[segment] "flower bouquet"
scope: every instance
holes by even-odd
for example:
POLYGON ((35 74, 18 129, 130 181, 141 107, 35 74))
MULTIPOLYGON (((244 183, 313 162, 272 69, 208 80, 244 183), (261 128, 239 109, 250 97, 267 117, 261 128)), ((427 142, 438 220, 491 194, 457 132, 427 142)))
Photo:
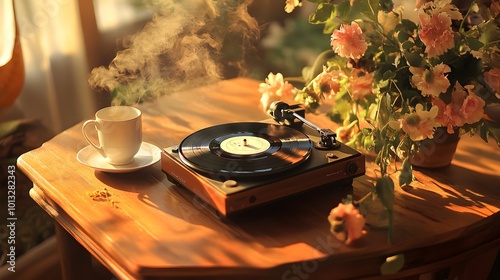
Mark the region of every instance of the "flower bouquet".
MULTIPOLYGON (((500 4, 499 0, 456 1, 446 0, 424 1, 404 1, 405 5, 398 5, 390 0, 308 0, 317 4, 316 10, 309 16, 310 24, 324 24, 324 33, 331 34, 330 49, 319 55, 313 66, 304 69, 301 77, 284 77, 279 73, 270 73, 265 82, 260 85, 261 103, 265 109, 272 101, 289 96, 303 105, 312 113, 324 104, 334 104, 328 114, 331 120, 338 124, 337 136, 343 143, 357 149, 374 152, 375 162, 380 169, 371 195, 382 203, 388 213, 389 239, 392 232, 392 209, 394 188, 395 184, 390 176, 388 167, 395 161, 401 162, 398 181, 399 186, 411 184, 413 178, 411 157, 418 152, 424 140, 433 139, 439 130, 446 136, 478 134, 486 142, 492 139, 500 145, 500 132, 491 126, 485 114, 486 107, 500 103, 500 4)), ((285 11, 290 12, 303 4, 297 0, 286 0, 285 11)), ((339 220, 338 213, 345 212, 334 209, 335 222, 339 220)), ((358 231, 350 236, 361 236, 358 231)), ((363 201, 353 202, 356 206, 363 201)), ((349 228, 336 226, 331 228, 349 228)))

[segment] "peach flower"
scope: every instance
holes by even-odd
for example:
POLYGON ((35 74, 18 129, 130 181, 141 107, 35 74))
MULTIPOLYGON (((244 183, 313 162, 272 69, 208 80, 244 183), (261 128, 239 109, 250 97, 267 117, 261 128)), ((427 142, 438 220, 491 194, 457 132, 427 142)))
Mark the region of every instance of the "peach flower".
POLYGON ((364 99, 366 95, 372 94, 372 88, 374 76, 374 72, 368 73, 358 69, 354 69, 353 73, 349 76, 350 88, 350 92, 352 99, 357 100, 364 99))
POLYGON ((335 30, 331 36, 331 44, 333 51, 342 57, 348 58, 357 59, 361 58, 365 52, 367 48, 367 44, 363 36, 363 32, 357 23, 353 21, 350 25, 342 24, 340 28, 335 30))
POLYGON ((423 105, 418 103, 415 107, 415 113, 406 114, 402 120, 401 118, 401 127, 403 131, 407 133, 410 138, 414 141, 418 141, 423 140, 427 138, 432 139, 434 134, 434 128, 439 125, 435 119, 438 113, 438 107, 434 106, 428 111, 423 110, 423 105))
POLYGON ((452 4, 452 0, 439 0, 441 1, 436 1, 430 2, 426 5, 429 5, 432 9, 432 13, 440 13, 444 12, 445 13, 453 20, 462 20, 463 16, 459 9, 458 9, 456 5, 452 4))
POLYGON ((431 96, 438 97, 440 93, 446 92, 450 85, 450 83, 445 74, 450 72, 451 70, 449 66, 442 63, 437 65, 431 69, 424 69, 416 67, 410 66, 409 70, 413 75, 411 79, 412 83, 421 91, 423 96, 431 96))
POLYGON ((270 72, 268 76, 265 80, 265 83, 261 83, 259 87, 259 92, 262 93, 261 99, 260 101, 264 109, 267 110, 270 104, 273 102, 281 99, 281 97, 288 96, 292 96, 294 93, 294 89, 293 85, 284 80, 284 76, 280 73, 274 74, 270 72))
POLYGON ((442 125, 447 127, 448 133, 452 134, 454 131, 454 127, 460 127, 467 123, 472 124, 480 121, 484 114, 485 101, 479 97, 472 91, 473 87, 471 84, 463 87, 457 82, 452 93, 451 102, 447 104, 439 98, 433 98, 432 103, 439 108, 439 111, 436 120, 442 125))
POLYGON ((336 129, 337 139, 341 142, 346 143, 353 139, 355 135, 359 132, 359 128, 357 124, 360 123, 356 120, 345 126, 340 126, 336 129))
POLYGON ((358 209, 352 204, 347 204, 339 203, 339 205, 332 209, 328 217, 331 227, 331 231, 334 236, 347 244, 349 244, 355 240, 363 236, 365 232, 363 229, 365 223, 365 219, 360 213, 358 209))
POLYGON ((327 71, 327 69, 324 65, 322 74, 321 72, 314 80, 313 85, 314 91, 323 94, 327 97, 332 96, 340 91, 340 81, 341 71, 337 70, 327 71))
POLYGON ((464 87, 468 90, 468 95, 463 102, 460 110, 464 118, 465 122, 471 124, 475 123, 479 121, 483 118, 484 114, 485 101, 476 95, 472 90, 473 86, 469 85, 464 87))
POLYGON ((291 13, 296 7, 298 7, 302 6, 302 3, 298 0, 286 0, 285 3, 285 10, 287 13, 291 13))
POLYGON ((432 98, 432 104, 438 108, 438 114, 436 117, 436 121, 438 121, 441 125, 446 127, 449 134, 453 134, 454 132, 453 126, 462 126, 464 123, 460 114, 460 107, 452 103, 447 105, 441 98, 432 98))
POLYGON ((500 98, 500 68, 494 68, 484 73, 484 78, 486 82, 492 89, 497 97, 498 98, 500 98))
POLYGON ((433 98, 432 102, 438 109, 438 114, 436 120, 443 126, 447 127, 447 132, 453 135, 455 126, 461 126, 465 124, 462 116, 460 112, 461 104, 453 103, 447 104, 439 98, 433 98))
POLYGON ((436 57, 443 54, 454 46, 454 35, 453 31, 451 27, 451 17, 446 12, 436 13, 429 15, 421 11, 419 15, 419 19, 421 28, 419 32, 419 36, 422 41, 426 47, 425 52, 431 57, 436 57))
POLYGON ((429 1, 426 0, 416 0, 415 8, 418 9, 429 1))
POLYGON ((489 8, 494 18, 497 18, 500 14, 500 2, 496 1, 492 1, 489 8))

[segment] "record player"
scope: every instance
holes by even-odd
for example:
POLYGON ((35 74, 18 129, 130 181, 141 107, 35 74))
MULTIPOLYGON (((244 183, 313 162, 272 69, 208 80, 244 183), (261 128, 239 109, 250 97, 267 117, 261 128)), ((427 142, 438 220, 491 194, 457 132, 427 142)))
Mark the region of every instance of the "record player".
POLYGON ((314 188, 343 186, 352 183, 353 178, 363 175, 365 171, 365 157, 357 151, 337 141, 335 133, 329 129, 322 129, 305 119, 305 110, 298 105, 291 105, 278 101, 271 105, 269 112, 273 119, 260 122, 241 122, 218 125, 200 130, 188 136, 178 145, 163 149, 161 159, 162 170, 167 174, 168 180, 191 191, 219 215, 230 216, 242 210, 267 203, 314 188))

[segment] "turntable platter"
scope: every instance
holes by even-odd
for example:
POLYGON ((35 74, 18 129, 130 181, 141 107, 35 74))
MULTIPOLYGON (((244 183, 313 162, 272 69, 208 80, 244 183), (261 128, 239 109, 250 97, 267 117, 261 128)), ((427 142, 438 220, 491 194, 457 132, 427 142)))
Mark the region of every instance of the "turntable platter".
POLYGON ((312 143, 307 135, 295 129, 286 126, 256 122, 244 122, 242 123, 231 123, 211 127, 200 130, 186 137, 180 144, 178 150, 179 156, 184 164, 199 172, 210 175, 215 179, 220 177, 225 179, 261 175, 266 175, 284 171, 297 166, 309 157, 312 147, 312 143))

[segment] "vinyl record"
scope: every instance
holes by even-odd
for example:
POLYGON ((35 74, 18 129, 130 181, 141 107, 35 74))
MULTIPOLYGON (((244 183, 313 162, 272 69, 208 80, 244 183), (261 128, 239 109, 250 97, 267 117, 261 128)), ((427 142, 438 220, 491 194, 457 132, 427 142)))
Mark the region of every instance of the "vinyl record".
POLYGON ((306 160, 311 153, 312 143, 304 133, 286 126, 254 122, 244 122, 219 125, 200 130, 186 137, 179 146, 179 156, 184 163, 198 172, 210 175, 212 179, 223 179, 270 174, 287 170, 296 166, 306 160))

